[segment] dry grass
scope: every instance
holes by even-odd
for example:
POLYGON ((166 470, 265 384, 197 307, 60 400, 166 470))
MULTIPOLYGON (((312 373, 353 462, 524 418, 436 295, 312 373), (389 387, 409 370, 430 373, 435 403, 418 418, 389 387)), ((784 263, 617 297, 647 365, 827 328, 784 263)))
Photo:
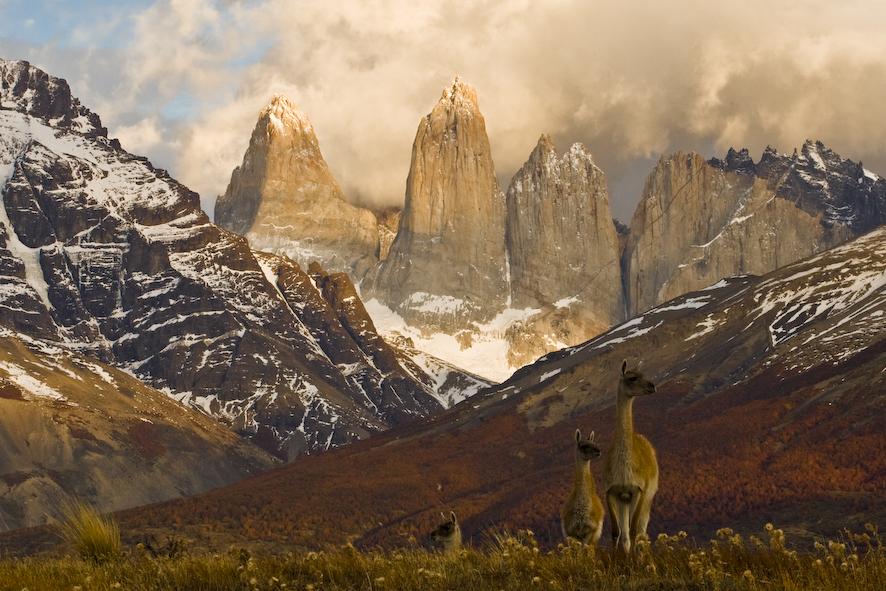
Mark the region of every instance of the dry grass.
POLYGON ((405 589, 437 590, 466 589, 481 591, 504 589, 603 590, 628 589, 685 589, 740 590, 776 589, 867 590, 881 589, 886 576, 886 553, 874 527, 860 534, 846 534, 843 539, 817 545, 813 552, 799 553, 786 547, 783 531, 768 525, 761 537, 744 538, 727 529, 719 531, 716 539, 703 546, 689 544, 683 534, 639 542, 636 554, 629 560, 577 544, 563 545, 550 552, 541 551, 531 532, 498 537, 484 549, 467 549, 456 555, 444 556, 415 549, 390 552, 361 552, 349 546, 328 551, 253 558, 246 550, 232 550, 222 555, 155 559, 140 549, 134 549, 127 558, 99 564, 74 558, 39 558, 0 561, 0 589, 38 591, 63 589, 104 591, 114 589, 147 590, 298 590, 323 591, 405 589))
POLYGON ((82 560, 98 564, 112 560, 120 556, 122 547, 119 527, 112 518, 102 516, 94 507, 82 502, 72 502, 63 509, 63 521, 59 527, 60 536, 74 551, 82 560))

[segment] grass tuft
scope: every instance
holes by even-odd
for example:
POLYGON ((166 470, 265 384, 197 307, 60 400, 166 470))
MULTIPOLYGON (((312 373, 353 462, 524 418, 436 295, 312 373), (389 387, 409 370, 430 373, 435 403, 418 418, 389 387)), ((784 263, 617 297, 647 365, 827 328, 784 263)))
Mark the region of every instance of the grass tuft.
POLYGON ((63 508, 63 520, 59 527, 59 533, 61 537, 76 553, 82 560, 98 564, 106 563, 120 556, 122 547, 119 527, 112 518, 103 516, 93 507, 85 503, 77 501, 70 503, 63 508))

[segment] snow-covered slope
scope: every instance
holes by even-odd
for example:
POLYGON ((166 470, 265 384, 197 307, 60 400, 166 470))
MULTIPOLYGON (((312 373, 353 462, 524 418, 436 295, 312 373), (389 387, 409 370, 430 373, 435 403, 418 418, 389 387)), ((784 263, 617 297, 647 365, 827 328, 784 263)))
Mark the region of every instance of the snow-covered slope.
MULTIPOLYGON (((512 342, 509 332, 526 320, 540 313, 540 309, 527 308, 523 309, 505 308, 490 321, 473 323, 471 329, 464 329, 450 333, 445 331, 425 329, 409 323, 393 310, 374 298, 366 302, 366 308, 380 332, 390 340, 409 339, 416 352, 443 360, 452 366, 461 368, 485 379, 497 382, 507 379, 516 368, 510 354, 512 342)), ((438 312, 446 308, 449 302, 438 297, 430 296, 424 299, 423 305, 438 312)), ((567 346, 562 341, 545 342, 546 349, 557 349, 567 346)))
MULTIPOLYGON (((264 447, 286 458, 346 443, 399 423, 425 416, 441 409, 433 376, 414 377, 403 356, 392 351, 386 370, 365 361, 374 353, 361 346, 360 336, 342 329, 343 341, 355 351, 355 360, 341 362, 319 341, 312 318, 345 315, 312 280, 298 281, 284 289, 267 260, 252 251, 244 238, 214 226, 200 209, 198 196, 142 158, 129 154, 107 136, 98 119, 70 98, 65 81, 52 78, 23 62, 0 62, 3 96, 0 112, 0 276, 0 325, 114 363, 180 401, 223 420, 264 447), (306 302, 308 311, 293 309, 292 298, 306 302)), ((296 264, 283 260, 293 276, 305 274, 296 264)))
POLYGON ((744 276, 721 281, 704 290, 687 294, 665 303, 581 345, 551 353, 519 371, 498 390, 521 390, 538 385, 536 377, 558 369, 567 373, 578 364, 599 362, 613 354, 643 360, 644 368, 663 379, 688 380, 696 394, 751 381, 770 371, 783 380, 826 368, 834 368, 867 352, 878 355, 886 337, 886 227, 881 227, 850 242, 782 268, 762 277, 744 276))

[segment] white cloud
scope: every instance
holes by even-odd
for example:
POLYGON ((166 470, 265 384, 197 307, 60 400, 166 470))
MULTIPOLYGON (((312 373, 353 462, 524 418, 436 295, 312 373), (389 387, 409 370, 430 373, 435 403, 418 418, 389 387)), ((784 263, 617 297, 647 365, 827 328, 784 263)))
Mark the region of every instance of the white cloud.
POLYGON ((115 128, 115 135, 120 140, 123 147, 130 152, 141 154, 146 154, 150 153, 163 143, 171 141, 168 137, 165 137, 156 117, 150 117, 129 125, 119 126, 115 128))
POLYGON ((311 117, 330 165, 351 198, 381 204, 402 201, 414 129, 456 72, 477 87, 490 133, 497 170, 505 181, 525 160, 541 132, 553 133, 562 150, 572 141, 585 141, 617 190, 616 214, 628 217, 650 160, 675 149, 723 152, 730 144, 760 150, 768 143, 788 151, 808 137, 820 138, 847 157, 864 160, 866 167, 886 173, 886 37, 880 30, 886 8, 864 1, 785 3, 751 0, 739 4, 686 0, 678 4, 653 1, 525 0, 416 2, 412 0, 245 1, 161 0, 133 18, 133 36, 119 56, 91 57, 121 64, 118 69, 81 66, 73 89, 104 116, 114 133, 122 135, 203 195, 207 207, 225 188, 232 168, 240 162, 258 112, 273 92, 283 91, 311 117), (185 93, 196 102, 185 120, 177 121, 163 110, 185 93))

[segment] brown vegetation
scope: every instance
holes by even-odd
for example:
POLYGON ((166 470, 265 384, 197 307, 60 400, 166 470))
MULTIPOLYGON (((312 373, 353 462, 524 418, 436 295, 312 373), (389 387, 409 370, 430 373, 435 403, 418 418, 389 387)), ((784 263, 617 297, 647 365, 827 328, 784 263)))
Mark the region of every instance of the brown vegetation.
MULTIPOLYGON (((130 511, 122 516, 127 530, 176 531, 212 548, 238 541, 313 548, 350 541, 366 546, 399 547, 431 530, 440 511, 454 506, 461 516, 466 539, 482 540, 487 529, 531 527, 547 548, 561 540, 557 509, 563 504, 571 479, 570 435, 578 425, 597 428, 604 446, 611 437, 612 408, 605 408, 571 417, 550 427, 532 429, 517 412, 500 412, 486 417, 481 410, 449 429, 446 417, 426 427, 404 429, 328 454, 310 458, 204 496, 130 511)), ((845 389, 840 405, 805 405, 821 384, 799 384, 783 395, 773 390, 776 381, 767 375, 687 405, 681 382, 667 382, 636 411, 636 423, 658 447, 662 477, 650 534, 684 529, 700 536, 727 524, 745 530, 768 518, 790 518, 792 529, 806 539, 886 514, 886 446, 881 398, 872 410, 866 399, 871 395, 860 385, 845 389)))
POLYGON ((698 547, 687 540, 684 531, 674 536, 660 535, 652 542, 640 538, 632 559, 572 542, 547 552, 540 547, 532 531, 521 531, 514 535, 498 535, 480 549, 465 549, 445 554, 414 549, 360 552, 350 544, 325 551, 280 555, 255 555, 237 546, 213 555, 157 555, 142 544, 126 556, 100 564, 71 558, 32 558, 21 560, 0 560, 0 590, 55 591, 62 588, 107 591, 114 589, 162 590, 179 589, 266 591, 303 590, 312 591, 453 590, 547 589, 560 591, 599 590, 771 590, 878 591, 886 575, 886 554, 875 527, 818 545, 809 552, 800 553, 787 546, 785 532, 767 523, 764 533, 745 538, 727 528, 718 531, 715 539, 698 547))

